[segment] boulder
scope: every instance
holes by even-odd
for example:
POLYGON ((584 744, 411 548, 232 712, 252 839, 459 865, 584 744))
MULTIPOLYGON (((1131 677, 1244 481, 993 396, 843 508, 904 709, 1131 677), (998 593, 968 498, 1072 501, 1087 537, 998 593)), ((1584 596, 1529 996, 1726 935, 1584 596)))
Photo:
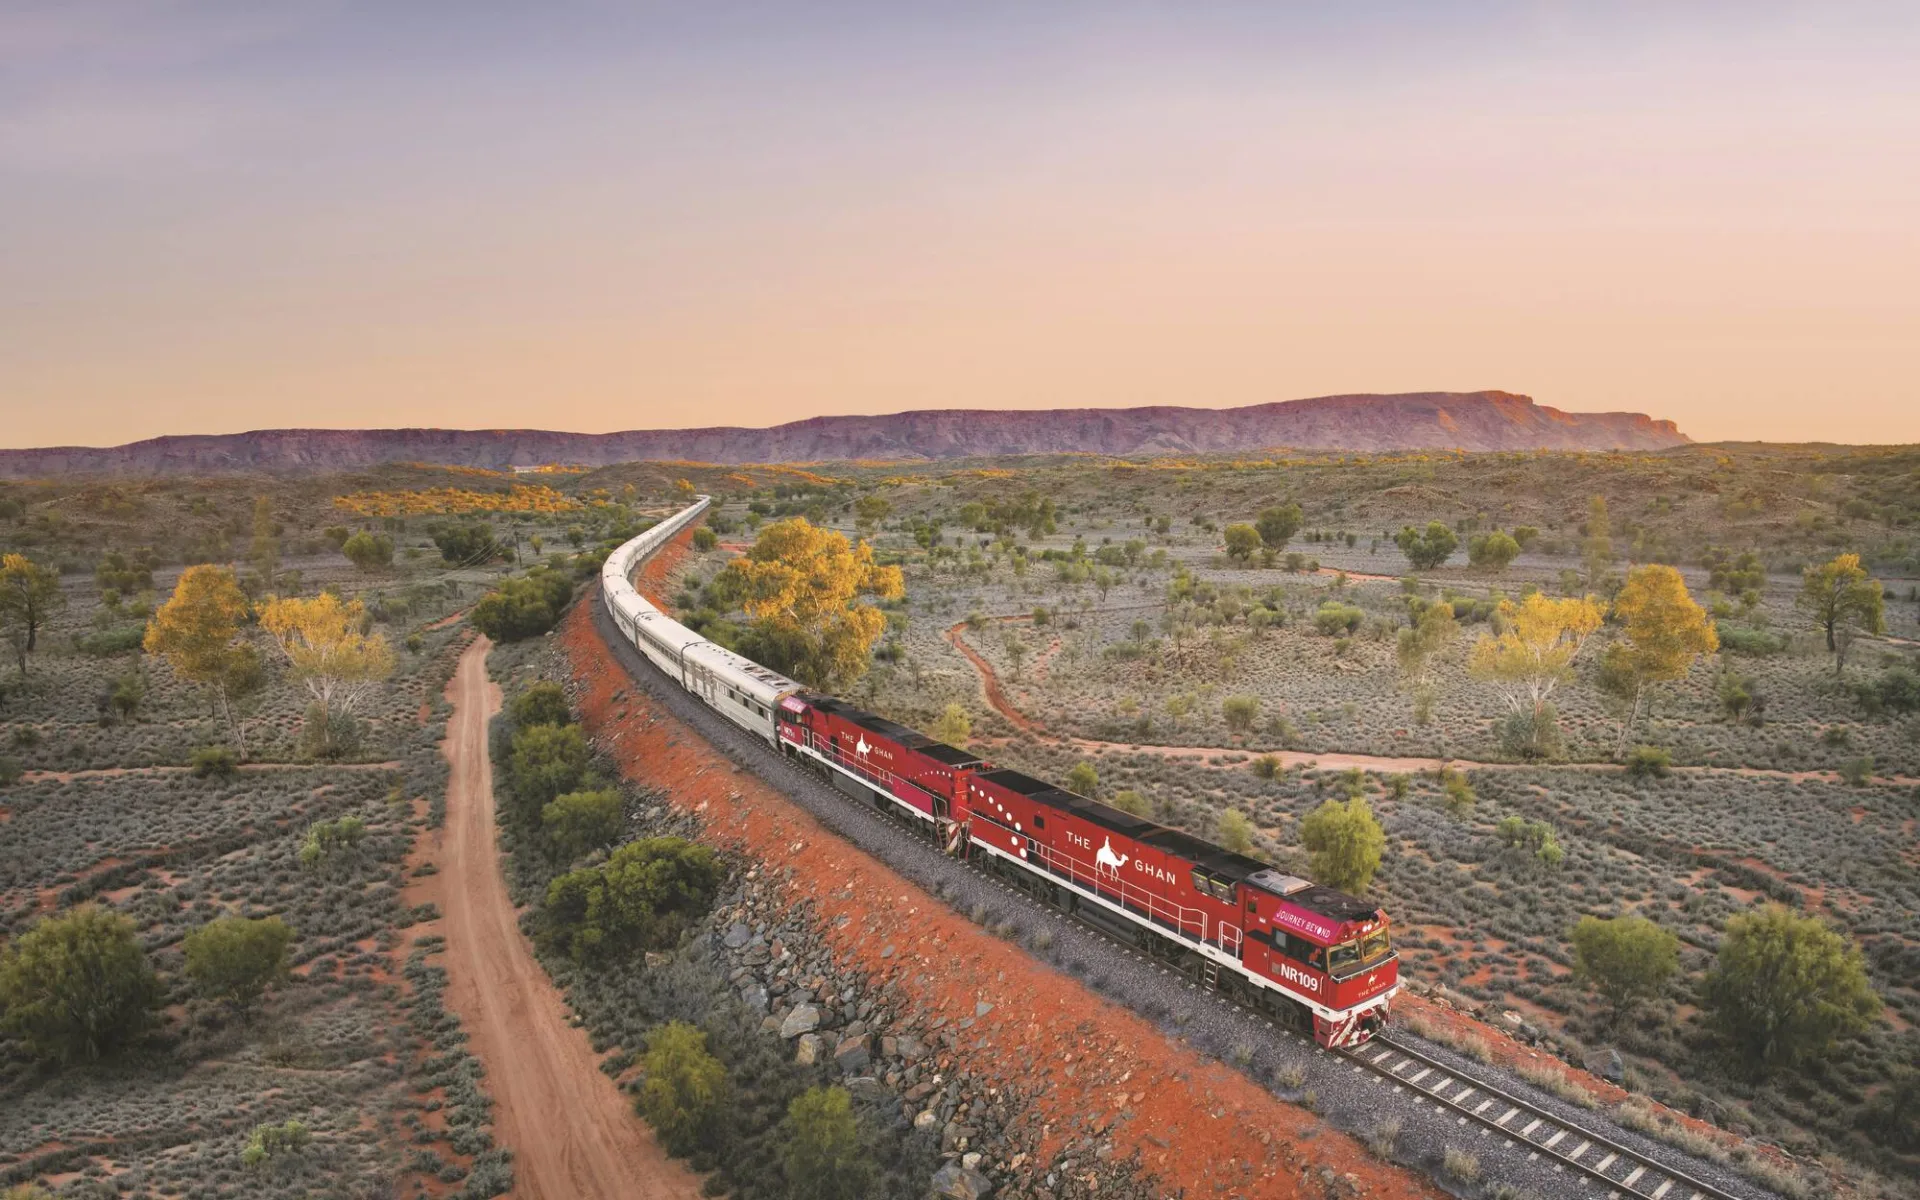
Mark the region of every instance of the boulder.
POLYGON ((745 946, 752 936, 751 930, 746 924, 736 922, 728 930, 724 937, 723 942, 727 949, 739 949, 745 946))
POLYGON ((868 1035, 862 1034, 844 1038, 836 1045, 834 1053, 835 1061, 841 1070, 849 1074, 856 1074, 867 1067, 871 1060, 868 1035))
POLYGON ((819 1062, 825 1049, 825 1041, 818 1034, 807 1033, 800 1036, 796 1044, 795 1062, 804 1066, 812 1066, 819 1062))
POLYGON ((781 1037, 790 1039, 818 1028, 820 1021, 819 1009, 810 1004, 800 1004, 790 1011, 780 1025, 779 1032, 781 1037))
POLYGON ((992 1185, 985 1176, 956 1162, 949 1162, 933 1175, 932 1188, 935 1195, 950 1200, 982 1200, 992 1194, 992 1185))

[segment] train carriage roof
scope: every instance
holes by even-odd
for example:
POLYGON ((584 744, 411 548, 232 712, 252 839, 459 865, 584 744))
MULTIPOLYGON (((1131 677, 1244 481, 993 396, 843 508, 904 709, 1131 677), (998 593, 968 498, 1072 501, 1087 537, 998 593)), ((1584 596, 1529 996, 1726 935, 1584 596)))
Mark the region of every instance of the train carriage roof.
POLYGON ((1241 882, 1266 869, 1266 865, 1191 835, 1009 769, 984 772, 976 777, 1054 808, 1069 811, 1098 826, 1151 846, 1203 868, 1209 875, 1227 882, 1241 882))

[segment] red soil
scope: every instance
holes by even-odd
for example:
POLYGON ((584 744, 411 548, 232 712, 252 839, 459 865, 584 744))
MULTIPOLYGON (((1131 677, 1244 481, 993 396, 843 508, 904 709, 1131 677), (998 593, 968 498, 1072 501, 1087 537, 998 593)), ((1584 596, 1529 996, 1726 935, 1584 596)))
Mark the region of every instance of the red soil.
MULTIPOLYGON (((1286 1197, 1325 1195, 1324 1183, 1304 1181, 1307 1172, 1327 1166, 1369 1195, 1438 1197, 1430 1183, 1377 1161, 1350 1138, 1327 1129, 1309 1113, 1277 1099, 1240 1074, 1164 1037, 1154 1026, 982 930, 828 832, 778 791, 740 770, 637 688, 601 642, 585 602, 570 614, 559 639, 578 683, 585 724, 628 777, 666 790, 674 804, 702 815, 712 836, 787 873, 786 898, 811 902, 837 955, 895 987, 927 1018, 978 1019, 970 1032, 983 1040, 963 1064, 997 1086, 1016 1086, 1035 1096, 1031 1121, 1042 1122, 1042 1155, 1051 1156, 1067 1139, 1104 1129, 1122 1158, 1135 1152, 1168 1194, 1286 1197)), ((647 572, 657 580, 671 567, 655 562, 647 572)))

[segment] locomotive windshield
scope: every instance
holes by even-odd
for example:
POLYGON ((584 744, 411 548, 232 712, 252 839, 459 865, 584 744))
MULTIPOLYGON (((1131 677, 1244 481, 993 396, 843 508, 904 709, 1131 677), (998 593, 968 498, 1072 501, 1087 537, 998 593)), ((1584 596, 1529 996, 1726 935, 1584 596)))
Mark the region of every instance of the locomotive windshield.
POLYGON ((1373 934, 1337 945, 1330 950, 1328 958, 1330 972, 1337 974, 1370 966, 1387 957, 1391 953, 1390 939, 1387 930, 1381 929, 1373 934))

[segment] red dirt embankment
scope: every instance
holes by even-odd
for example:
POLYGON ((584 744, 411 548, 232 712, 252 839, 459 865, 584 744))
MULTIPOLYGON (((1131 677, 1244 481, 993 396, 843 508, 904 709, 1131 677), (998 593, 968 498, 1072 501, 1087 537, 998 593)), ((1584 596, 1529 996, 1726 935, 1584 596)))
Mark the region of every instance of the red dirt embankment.
POLYGON ((926 1016, 968 1021, 981 1045, 966 1052, 965 1068, 1033 1094, 1047 1156, 1069 1139, 1104 1129, 1122 1158, 1134 1152, 1167 1193, 1289 1198, 1326 1195, 1326 1184, 1306 1174, 1329 1168, 1372 1196, 1438 1197, 1430 1183, 1373 1159, 1351 1138, 1328 1129, 1310 1113, 1279 1100, 1242 1075, 1164 1037, 1153 1025, 970 923, 933 897, 847 845, 773 787, 740 770, 636 687, 599 637, 587 602, 570 613, 559 639, 571 665, 586 726, 629 778, 664 789, 675 805, 701 814, 712 836, 777 869, 788 871, 787 899, 811 902, 837 956, 896 988, 926 1016))
POLYGON ((523 937, 499 864, 487 731, 489 717, 500 708, 500 689, 486 677, 487 638, 479 636, 465 651, 445 693, 454 706, 445 749, 450 765, 446 828, 431 835, 446 944, 444 962, 449 977, 444 1001, 472 1035, 472 1051, 486 1069, 486 1086, 494 1102, 497 1139, 514 1152, 515 1196, 530 1200, 647 1196, 670 1200, 696 1200, 701 1179, 668 1156, 604 1074, 583 1030, 570 1027, 568 1007, 523 937))

